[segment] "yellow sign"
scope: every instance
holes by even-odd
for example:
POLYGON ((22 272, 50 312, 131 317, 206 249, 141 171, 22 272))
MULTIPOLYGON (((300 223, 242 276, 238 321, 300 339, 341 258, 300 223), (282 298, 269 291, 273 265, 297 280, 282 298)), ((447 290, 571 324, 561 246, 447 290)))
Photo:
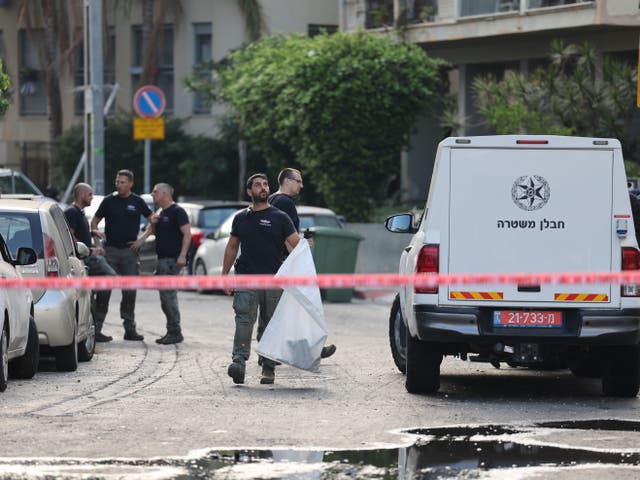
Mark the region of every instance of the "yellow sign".
POLYGON ((158 118, 134 118, 134 140, 164 140, 165 136, 165 124, 163 116, 158 118))

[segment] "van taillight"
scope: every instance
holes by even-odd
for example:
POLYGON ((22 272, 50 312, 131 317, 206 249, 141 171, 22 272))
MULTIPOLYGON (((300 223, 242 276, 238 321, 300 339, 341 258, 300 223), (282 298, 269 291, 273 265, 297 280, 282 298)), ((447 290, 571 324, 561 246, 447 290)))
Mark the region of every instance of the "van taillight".
MULTIPOLYGON (((427 274, 430 273, 437 274, 439 271, 439 245, 435 244, 430 244, 422 247, 422 248, 418 256, 416 268, 416 273, 423 273, 427 274)), ((415 293, 426 293, 431 294, 438 293, 438 286, 437 284, 433 286, 427 286, 415 287, 415 293)))
POLYGON ((59 262, 57 257, 55 253, 55 249, 53 239, 46 234, 43 234, 44 253, 45 275, 47 277, 57 277, 59 273, 59 262))
MULTIPOLYGON (((636 270, 640 270, 640 251, 633 247, 622 247, 622 264, 621 268, 623 271, 636 270)), ((640 296, 640 285, 636 284, 623 284, 621 287, 621 295, 624 297, 636 297, 640 296)))

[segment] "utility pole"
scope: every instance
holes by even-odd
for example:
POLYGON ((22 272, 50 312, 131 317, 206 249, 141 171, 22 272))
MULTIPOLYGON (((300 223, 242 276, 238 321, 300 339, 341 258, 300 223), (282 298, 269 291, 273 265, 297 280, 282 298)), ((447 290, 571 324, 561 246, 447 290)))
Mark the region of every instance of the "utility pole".
POLYGON ((85 30, 84 42, 85 108, 85 152, 87 152, 87 161, 85 165, 85 181, 90 181, 96 194, 105 195, 104 136, 104 91, 102 25, 102 0, 85 0, 84 20, 85 30))

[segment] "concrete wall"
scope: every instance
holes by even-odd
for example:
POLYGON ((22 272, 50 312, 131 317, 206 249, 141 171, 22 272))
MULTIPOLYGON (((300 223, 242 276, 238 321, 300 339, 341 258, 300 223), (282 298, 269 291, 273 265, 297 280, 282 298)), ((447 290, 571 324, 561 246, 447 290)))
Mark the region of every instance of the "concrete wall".
POLYGON ((398 234, 387 231, 382 223, 378 224, 350 223, 346 226, 350 230, 358 232, 364 239, 359 243, 358 255, 356 265, 356 273, 397 273, 398 271, 400 256, 403 250, 410 242, 412 234, 398 234))

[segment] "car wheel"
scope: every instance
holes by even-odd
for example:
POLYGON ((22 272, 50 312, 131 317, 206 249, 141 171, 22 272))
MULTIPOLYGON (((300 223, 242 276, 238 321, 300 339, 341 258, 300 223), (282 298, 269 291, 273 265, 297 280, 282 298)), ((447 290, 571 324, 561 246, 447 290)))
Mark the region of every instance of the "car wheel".
POLYGON ((14 360, 9 363, 9 374, 11 378, 25 379, 29 379, 33 378, 37 371, 39 362, 39 342, 37 326, 31 314, 29 322, 29 327, 27 345, 24 355, 14 360))
POLYGON ((636 397, 640 388, 640 348, 637 344, 630 346, 621 346, 613 347, 608 353, 608 358, 603 371, 602 380, 602 388, 604 395, 619 397, 636 397))
POLYGON ((389 321, 389 338, 392 355, 395 365, 401 373, 406 373, 406 327, 403 320, 400 305, 400 298, 397 294, 392 305, 389 321))
POLYGON ((68 345, 54 348, 56 368, 59 371, 64 371, 69 372, 77 370, 78 362, 78 346, 76 342, 76 333, 74 329, 72 342, 68 345))
POLYGON ((6 324, 3 325, 2 331, 0 335, 0 359, 1 363, 0 374, 0 392, 5 391, 7 387, 8 373, 8 367, 9 363, 8 358, 8 332, 6 324))
POLYGON ((78 360, 82 362, 87 362, 91 360, 94 354, 95 350, 95 323, 92 317, 89 321, 89 326, 86 338, 82 341, 78 343, 78 360))
POLYGON ((407 328, 406 371, 405 388, 410 393, 436 393, 440 386, 440 367, 443 356, 439 345, 432 342, 424 342, 411 336, 407 328))
MULTIPOLYGON (((198 276, 205 276, 207 275, 207 271, 206 267, 204 263, 201 259, 198 259, 195 265, 194 274, 198 276)), ((198 293, 203 294, 211 293, 211 290, 198 288, 197 291, 198 293)))

